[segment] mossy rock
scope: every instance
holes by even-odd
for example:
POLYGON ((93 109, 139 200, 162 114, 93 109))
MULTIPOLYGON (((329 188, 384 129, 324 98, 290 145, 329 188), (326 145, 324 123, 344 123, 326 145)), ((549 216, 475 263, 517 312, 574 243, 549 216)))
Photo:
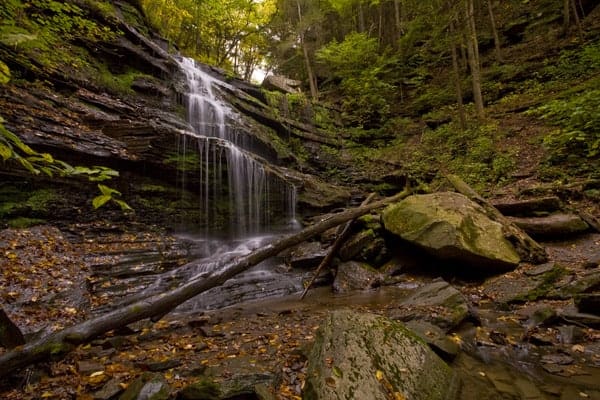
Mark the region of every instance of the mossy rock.
POLYGON ((512 244, 504 237, 502 224, 490 219, 481 207, 461 194, 450 192, 440 192, 431 194, 411 196, 398 203, 389 206, 382 215, 385 229, 401 238, 422 248, 440 259, 456 261, 470 267, 476 273, 493 272, 513 269, 518 265, 520 258, 512 244))
POLYGON ((303 396, 305 400, 355 399, 386 400, 392 398, 400 398, 416 400, 432 400, 453 398, 456 388, 454 373, 420 338, 401 324, 377 315, 346 310, 340 310, 330 313, 318 330, 316 340, 308 360, 307 376, 303 396))

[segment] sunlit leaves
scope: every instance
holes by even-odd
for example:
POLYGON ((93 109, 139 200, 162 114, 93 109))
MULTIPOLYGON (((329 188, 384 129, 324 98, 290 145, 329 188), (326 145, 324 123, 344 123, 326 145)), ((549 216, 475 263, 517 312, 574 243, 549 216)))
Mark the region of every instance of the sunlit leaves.
POLYGON ((187 54, 206 62, 246 75, 249 68, 253 68, 261 62, 263 51, 258 48, 264 48, 264 27, 275 9, 273 0, 260 1, 252 0, 208 0, 200 2, 189 0, 143 0, 142 5, 152 24, 187 54))
POLYGON ((0 62, 0 85, 2 84, 6 84, 10 79, 10 71, 7 65, 1 61, 0 62))

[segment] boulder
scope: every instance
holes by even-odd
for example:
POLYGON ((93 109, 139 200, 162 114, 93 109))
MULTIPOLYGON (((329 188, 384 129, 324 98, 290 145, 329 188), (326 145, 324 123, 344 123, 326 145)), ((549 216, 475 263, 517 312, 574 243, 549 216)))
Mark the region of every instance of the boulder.
POLYGON ((363 290, 372 288, 380 285, 383 280, 383 275, 369 265, 365 263, 354 261, 349 261, 338 265, 337 272, 333 285, 334 292, 341 293, 356 290, 363 290))
POLYGON ((366 262, 376 266, 380 266, 389 259, 389 251, 386 246, 385 240, 377 234, 379 233, 371 229, 366 229, 358 232, 349 238, 341 247, 338 253, 339 257, 344 261, 353 260, 358 260, 366 262))
POLYGON ((295 247, 289 254, 288 263, 292 268, 307 269, 316 268, 326 255, 327 251, 321 247, 320 242, 304 242, 295 247))
POLYGON ((144 373, 131 383, 123 394, 119 398, 119 400, 167 400, 170 396, 171 389, 161 375, 157 373, 144 373))
POLYGON ((385 400, 390 399, 432 400, 452 398, 457 386, 453 372, 420 338, 401 324, 380 316, 368 313, 359 313, 348 310, 338 310, 329 314, 317 332, 315 343, 308 358, 307 376, 302 398, 307 400, 354 399, 385 400))
POLYGON ((401 238, 418 246, 440 259, 453 261, 476 268, 473 273, 483 273, 514 269, 518 265, 520 258, 515 249, 503 235, 503 225, 488 218, 482 207, 460 194, 452 192, 441 192, 431 194, 411 196, 398 203, 388 206, 382 215, 385 229, 401 238))
POLYGON ((402 302, 399 308, 391 311, 389 315, 393 319, 398 319, 403 321, 418 320, 425 320, 445 330, 446 332, 457 326, 469 316, 469 307, 463 295, 455 288, 447 282, 441 279, 438 279, 417 289, 405 299, 402 302))
POLYGON ((281 76, 273 75, 269 75, 264 78, 261 87, 267 90, 278 91, 284 93, 299 93, 300 91, 301 81, 291 79, 281 76))

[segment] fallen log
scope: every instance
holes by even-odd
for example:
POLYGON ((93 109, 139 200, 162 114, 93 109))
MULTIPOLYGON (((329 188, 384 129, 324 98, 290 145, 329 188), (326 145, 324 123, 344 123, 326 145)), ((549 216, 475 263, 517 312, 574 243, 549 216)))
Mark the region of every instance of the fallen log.
POLYGON ((504 216, 491 204, 482 197, 458 176, 449 174, 445 178, 452 184, 456 190, 481 206, 485 211, 489 218, 502 224, 505 238, 514 246, 522 261, 530 262, 536 264, 540 264, 546 262, 548 257, 544 248, 530 237, 528 234, 518 227, 504 216))
POLYGON ((54 359, 62 357, 72 350, 79 344, 85 343, 102 334, 140 320, 165 315, 183 302, 207 290, 222 284, 234 276, 267 259, 322 232, 368 213, 373 210, 407 197, 412 191, 407 189, 394 196, 363 206, 347 210, 333 215, 297 233, 286 236, 270 244, 229 262, 214 272, 204 274, 168 292, 149 297, 73 326, 60 330, 8 351, 0 356, 0 377, 7 376, 19 369, 51 357, 54 359))

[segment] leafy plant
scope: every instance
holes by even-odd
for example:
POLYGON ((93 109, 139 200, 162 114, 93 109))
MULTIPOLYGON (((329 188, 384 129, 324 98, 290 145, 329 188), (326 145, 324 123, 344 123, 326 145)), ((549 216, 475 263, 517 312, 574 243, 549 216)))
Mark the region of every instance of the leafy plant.
MULTIPOLYGON (((3 125, 4 120, 0 117, 0 156, 3 162, 8 162, 12 161, 17 163, 23 168, 35 175, 44 174, 50 177, 56 176, 77 177, 81 176, 85 177, 90 181, 104 181, 119 176, 118 171, 102 166, 95 166, 91 167, 79 166, 74 167, 63 161, 56 159, 49 153, 41 153, 34 150, 29 146, 21 141, 18 136, 6 129, 3 125)), ((98 186, 102 194, 96 197, 93 202, 94 208, 98 208, 107 202, 111 200, 120 206, 122 210, 132 210, 124 201, 113 197, 121 194, 114 189, 99 184, 98 186)))
POLYGON ((133 210, 127 203, 120 199, 115 196, 121 196, 120 192, 114 189, 98 183, 98 187, 101 192, 101 194, 95 197, 92 202, 94 208, 96 209, 104 205, 108 202, 111 201, 115 203, 120 207, 122 211, 128 211, 133 210))
POLYGON ((377 40, 363 33, 349 33, 342 42, 333 41, 317 51, 316 56, 321 63, 329 68, 332 78, 341 80, 340 86, 344 97, 342 103, 344 113, 347 119, 352 123, 359 126, 374 123, 381 123, 390 113, 390 100, 395 89, 393 85, 383 80, 381 76, 385 72, 387 65, 387 60, 378 54, 378 47, 377 40))
POLYGON ((544 143, 550 152, 552 158, 557 159, 577 158, 597 159, 600 154, 600 112, 600 89, 596 89, 577 94, 567 99, 556 100, 539 107, 531 112, 560 128, 547 135, 544 139, 544 143))

